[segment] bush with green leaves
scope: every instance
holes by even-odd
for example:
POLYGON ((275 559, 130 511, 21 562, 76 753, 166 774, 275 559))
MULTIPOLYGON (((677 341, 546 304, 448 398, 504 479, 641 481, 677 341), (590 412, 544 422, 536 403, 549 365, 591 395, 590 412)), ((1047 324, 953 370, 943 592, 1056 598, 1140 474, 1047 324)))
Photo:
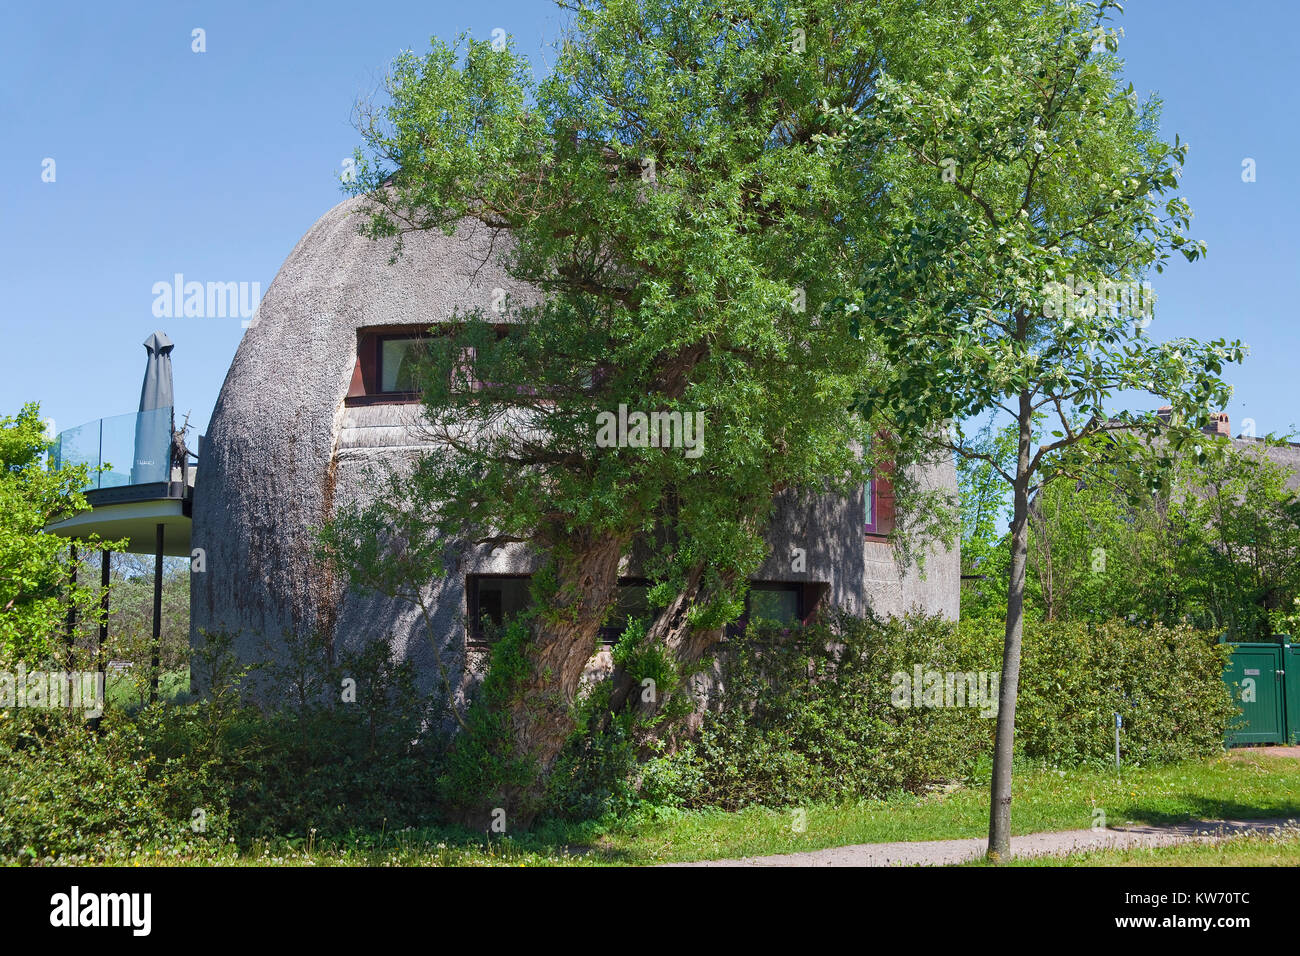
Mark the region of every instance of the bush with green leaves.
POLYGON ((1033 625, 1028 629, 1017 716, 1017 749, 1026 755, 1060 766, 1109 763, 1114 760, 1114 713, 1122 715, 1121 756, 1126 764, 1162 764, 1221 753, 1229 723, 1236 718, 1236 710, 1222 676, 1229 649, 1207 633, 1184 626, 1130 626, 1113 621, 1094 625, 1062 622, 1033 625))
POLYGON ((231 787, 232 819, 239 840, 263 837, 305 837, 314 831, 322 835, 426 824, 438 816, 437 785, 445 751, 445 738, 438 729, 441 700, 418 692, 410 663, 395 661, 389 642, 381 639, 338 655, 335 661, 321 636, 285 636, 286 655, 259 674, 260 707, 242 706, 220 743, 231 787))
MULTIPOLYGON (((720 691, 694 739, 676 753, 654 757, 634 768, 635 800, 667 806, 736 808, 750 804, 776 805, 877 797, 900 791, 919 793, 946 781, 987 778, 994 726, 977 707, 899 707, 895 675, 926 671, 997 674, 1003 634, 999 621, 980 621, 958 624, 917 614, 892 620, 839 618, 822 625, 780 633, 768 631, 730 639, 719 661, 720 691)), ((1121 748, 1125 764, 1162 764, 1221 752, 1225 733, 1236 712, 1221 678, 1226 652, 1211 636, 1187 627, 1135 627, 1117 623, 1029 623, 1017 716, 1016 757, 1053 766, 1104 765, 1114 760, 1114 712, 1122 714, 1121 748)), ((581 741, 589 768, 604 771, 587 782, 591 811, 630 805, 633 798, 613 784, 608 766, 628 756, 617 723, 614 735, 581 741)))
POLYGON ((916 664, 926 671, 969 671, 978 669, 950 624, 934 617, 911 616, 888 620, 841 617, 820 626, 784 631, 754 628, 747 634, 730 638, 717 662, 717 692, 695 738, 677 753, 652 760, 641 770, 640 793, 645 800, 672 805, 736 808, 751 804, 781 805, 811 801, 879 797, 898 791, 920 792, 937 783, 967 775, 991 738, 992 724, 976 707, 912 707, 910 696, 900 706, 894 674, 913 675, 916 664))
POLYGON ((276 697, 258 707, 242 699, 245 673, 234 666, 228 639, 217 634, 200 650, 192 664, 207 692, 200 700, 165 701, 135 709, 109 708, 96 728, 81 716, 46 710, 0 709, 0 860, 31 861, 125 857, 136 847, 218 847, 233 838, 240 846, 259 838, 337 835, 423 825, 440 820, 439 785, 444 766, 445 738, 439 731, 434 700, 416 691, 410 664, 394 662, 387 642, 378 641, 331 664, 323 643, 314 637, 289 639, 286 661, 267 670, 276 697))
POLYGON ((37 403, 27 403, 16 416, 0 416, 0 660, 35 665, 64 653, 63 637, 70 608, 80 620, 98 622, 99 594, 84 582, 98 578, 95 572, 99 549, 120 550, 123 542, 106 542, 91 534, 81 541, 80 560, 72 557, 68 539, 44 532, 46 526, 84 512, 90 507, 81 491, 89 484, 92 472, 85 464, 55 467, 44 422, 37 403), (94 565, 85 560, 87 556, 95 556, 94 565))
POLYGON ((200 736, 207 716, 203 705, 177 709, 158 705, 135 717, 109 709, 96 729, 78 715, 58 710, 0 710, 0 861, 24 863, 95 861, 110 857, 125 858, 143 846, 197 849, 200 844, 218 848, 230 834, 227 794, 213 773, 219 770, 197 750, 158 748, 159 739, 200 736))
MULTIPOLYGON (((233 665, 228 640, 215 636, 191 663, 207 695, 124 710, 110 707, 96 728, 62 711, 0 709, 0 862, 44 862, 128 857, 137 848, 216 853, 229 842, 353 835, 462 819, 462 791, 523 786, 530 768, 515 766, 505 729, 490 725, 502 711, 473 705, 455 745, 440 729, 439 700, 417 692, 408 664, 395 663, 384 641, 334 662, 317 638, 290 639, 284 661, 268 670, 275 706, 254 707, 240 697, 244 674, 233 665)), ((996 621, 952 622, 916 615, 888 620, 841 617, 787 632, 756 628, 727 640, 715 663, 707 710, 666 715, 670 721, 699 724, 694 736, 646 732, 665 715, 612 706, 613 682, 593 684, 547 791, 546 815, 574 819, 629 815, 655 808, 776 806, 921 793, 946 782, 987 778, 994 723, 976 706, 900 706, 897 674, 996 671, 1002 635, 996 621)), ((1193 629, 1061 622, 1028 626, 1017 723, 1017 758, 1062 767, 1113 761, 1113 713, 1124 716, 1121 747, 1126 765, 1165 763, 1219 753, 1235 709, 1221 677, 1227 649, 1193 629)), ((482 693, 508 693, 513 676, 510 634, 505 634, 482 693)), ((620 657, 636 669, 637 629, 630 628, 620 657)))
POLYGON ((784 640, 768 631, 740 640, 723 659, 721 709, 706 721, 694 750, 708 785, 698 798, 721 806, 880 796, 896 791, 921 792, 931 784, 967 773, 993 725, 973 708, 918 708, 900 705, 895 699, 893 674, 912 675, 917 664, 925 670, 964 671, 973 669, 946 625, 934 618, 913 617, 893 620, 843 619, 828 628, 814 627, 784 640))

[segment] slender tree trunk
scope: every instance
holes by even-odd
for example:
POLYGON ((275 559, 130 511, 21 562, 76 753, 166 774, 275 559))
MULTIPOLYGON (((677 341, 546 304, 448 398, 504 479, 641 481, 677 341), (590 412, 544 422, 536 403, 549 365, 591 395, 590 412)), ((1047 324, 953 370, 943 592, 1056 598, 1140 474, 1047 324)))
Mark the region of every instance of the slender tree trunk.
POLYGON ((1002 670, 1001 674, 991 795, 988 857, 995 861, 1005 859, 1010 854, 1010 817, 1012 794, 1012 762, 1023 628, 1023 609, 1026 571, 1029 503, 1028 499, 1032 414, 1030 394, 1021 392, 1019 411, 1019 441, 1016 476, 1013 486, 1014 509, 1011 530, 1011 557, 1002 670))

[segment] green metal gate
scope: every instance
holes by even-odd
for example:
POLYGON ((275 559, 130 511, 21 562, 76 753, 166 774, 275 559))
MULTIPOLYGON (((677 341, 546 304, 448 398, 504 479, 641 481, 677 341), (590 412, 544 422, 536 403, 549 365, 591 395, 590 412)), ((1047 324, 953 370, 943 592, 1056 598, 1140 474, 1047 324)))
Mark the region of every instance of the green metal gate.
POLYGON ((1275 643, 1234 643, 1232 654, 1223 676, 1245 721, 1228 732, 1227 746, 1247 744, 1281 744, 1300 737, 1300 688, 1294 688, 1300 665, 1295 645, 1275 643))
POLYGON ((1289 744, 1300 744, 1300 645, 1287 643, 1283 645, 1284 689, 1284 714, 1287 730, 1286 739, 1289 744))

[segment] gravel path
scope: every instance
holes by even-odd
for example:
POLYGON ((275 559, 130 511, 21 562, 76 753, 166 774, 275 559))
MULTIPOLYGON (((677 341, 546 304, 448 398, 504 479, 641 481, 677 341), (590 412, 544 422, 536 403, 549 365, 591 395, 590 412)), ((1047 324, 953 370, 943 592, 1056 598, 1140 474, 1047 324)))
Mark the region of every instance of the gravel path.
MULTIPOLYGON (((1029 834, 1012 838, 1012 853, 1017 856, 1056 855, 1091 849, 1119 849, 1162 846, 1193 841, 1210 841, 1244 834, 1300 827, 1300 819, 1270 819, 1249 821, 1229 820, 1167 825, 1138 825, 1092 830, 1075 830, 1029 834)), ((928 866, 957 864, 979 857, 985 852, 987 841, 984 837, 954 840, 903 842, 854 845, 800 853, 676 864, 683 866, 818 866, 841 867, 928 866)))

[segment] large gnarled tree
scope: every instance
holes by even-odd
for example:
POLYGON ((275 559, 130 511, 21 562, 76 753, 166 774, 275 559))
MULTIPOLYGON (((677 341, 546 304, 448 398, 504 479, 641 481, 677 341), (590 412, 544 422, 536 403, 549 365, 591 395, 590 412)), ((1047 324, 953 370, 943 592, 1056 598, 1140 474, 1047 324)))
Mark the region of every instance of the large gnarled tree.
MULTIPOLYGON (((653 583, 654 619, 642 641, 684 672, 703 655, 741 608, 747 579, 768 554, 763 535, 779 493, 848 492, 867 479, 872 460, 861 452, 870 427, 847 411, 882 373, 851 292, 880 231, 871 170, 880 139, 868 134, 828 152, 822 138, 836 130, 840 110, 870 113, 884 62, 934 63, 939 56, 906 1, 845 6, 835 1, 609 0, 569 5, 573 20, 552 72, 537 85, 519 55, 474 40, 399 58, 387 82, 388 105, 361 109, 357 192, 371 198, 370 235, 396 242, 412 230, 451 229, 466 219, 500 232, 509 270, 541 291, 543 303, 475 302, 432 339, 422 381, 432 449, 370 509, 341 513, 326 539, 359 584, 422 599, 402 583, 442 574, 445 542, 529 543, 540 556, 527 634, 494 650, 493 663, 517 653, 506 683, 490 673, 487 685, 514 758, 545 774, 572 729, 572 700, 615 596, 619 564, 636 546, 653 583), (674 412, 703 421, 701 449, 604 446, 596 441, 599 416, 620 408, 648 413, 674 412)), ((475 799, 464 815, 482 824, 494 805, 527 820, 539 790, 525 773, 475 799)))

